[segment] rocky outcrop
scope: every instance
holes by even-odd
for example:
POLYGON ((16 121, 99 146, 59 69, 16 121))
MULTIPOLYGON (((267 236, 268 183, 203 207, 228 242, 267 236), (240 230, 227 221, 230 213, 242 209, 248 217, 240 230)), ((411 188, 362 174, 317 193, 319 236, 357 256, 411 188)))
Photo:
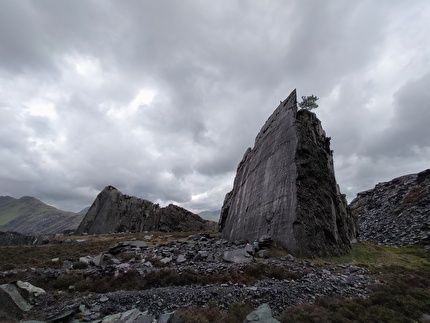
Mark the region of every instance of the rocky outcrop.
POLYGON ((430 245, 430 168, 417 174, 412 174, 399 177, 387 182, 377 184, 373 189, 358 193, 356 198, 350 204, 350 208, 353 215, 357 217, 360 227, 360 239, 382 244, 403 246, 418 243, 430 245))
POLYGON ((246 240, 251 241, 262 235, 269 235, 295 255, 309 257, 344 254, 350 249, 351 240, 355 239, 356 233, 355 222, 348 212, 345 196, 340 193, 335 178, 332 152, 330 148, 330 138, 326 137, 320 122, 313 112, 305 110, 297 111, 296 91, 294 91, 278 107, 265 123, 256 138, 254 148, 248 148, 238 167, 232 191, 226 195, 219 223, 223 237, 229 240, 246 240))
POLYGON ((211 230, 215 228, 214 222, 204 220, 197 215, 182 208, 171 204, 166 207, 162 207, 149 201, 132 196, 125 195, 112 186, 107 186, 97 197, 80 224, 76 233, 87 233, 91 234, 121 232, 164 231, 162 232, 183 231, 192 231, 211 230))

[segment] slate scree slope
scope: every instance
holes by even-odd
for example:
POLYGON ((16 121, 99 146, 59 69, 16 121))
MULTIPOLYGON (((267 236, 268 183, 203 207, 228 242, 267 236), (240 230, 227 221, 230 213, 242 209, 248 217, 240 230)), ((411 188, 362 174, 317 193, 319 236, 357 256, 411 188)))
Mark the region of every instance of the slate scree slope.
POLYGON ((358 193, 356 198, 349 205, 352 214, 357 217, 360 228, 360 239, 371 241, 378 244, 404 246, 419 243, 419 244, 430 245, 430 168, 418 173, 401 176, 387 182, 378 183, 373 189, 358 193))
POLYGON ((256 138, 254 148, 248 148, 238 166, 232 191, 226 195, 219 220, 219 228, 224 238, 233 241, 251 241, 263 235, 269 235, 296 256, 315 257, 344 254, 350 250, 352 241, 357 235, 356 222, 348 210, 346 199, 340 192, 335 179, 332 151, 330 149, 330 139, 326 136, 319 120, 314 113, 307 110, 297 110, 297 99, 295 89, 278 107, 265 123, 256 138))

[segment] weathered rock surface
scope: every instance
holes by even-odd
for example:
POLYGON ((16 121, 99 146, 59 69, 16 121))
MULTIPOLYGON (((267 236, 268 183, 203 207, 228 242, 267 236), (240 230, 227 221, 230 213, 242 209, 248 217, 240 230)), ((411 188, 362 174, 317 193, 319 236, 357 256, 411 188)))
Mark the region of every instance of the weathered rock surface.
POLYGON ((261 305, 255 310, 246 316, 244 323, 258 322, 263 323, 280 323, 279 321, 273 318, 272 311, 270 307, 267 303, 265 303, 261 305))
MULTIPOLYGON (((5 284, 0 285, 0 306, 2 310, 7 310, 8 316, 7 320, 18 319, 22 318, 24 313, 29 311, 33 306, 35 298, 46 292, 42 289, 32 285, 27 282, 18 281, 13 283, 5 284)), ((0 313, 0 320, 2 320, 0 313)))
POLYGON ((77 229, 77 233, 87 233, 91 234, 121 232, 161 231, 166 232, 211 230, 215 228, 216 224, 211 221, 204 220, 197 215, 182 208, 171 204, 166 207, 162 207, 149 201, 132 196, 125 195, 112 186, 107 186, 97 197, 77 229))
POLYGON ((430 244, 430 168, 419 173, 402 176, 394 179, 388 182, 379 183, 372 189, 358 193, 356 198, 350 204, 350 208, 353 215, 357 217, 360 227, 360 239, 374 242, 382 244, 403 246, 417 243, 430 244))
POLYGON ((248 148, 237 169, 233 190, 226 195, 219 223, 223 237, 231 241, 251 241, 266 233, 296 255, 310 257, 342 254, 350 250, 350 244, 356 235, 355 221, 348 212, 345 196, 340 193, 335 178, 332 153, 329 142, 321 125, 314 113, 306 110, 297 111, 296 91, 293 91, 286 100, 282 102, 266 122, 256 138, 254 148, 248 148))

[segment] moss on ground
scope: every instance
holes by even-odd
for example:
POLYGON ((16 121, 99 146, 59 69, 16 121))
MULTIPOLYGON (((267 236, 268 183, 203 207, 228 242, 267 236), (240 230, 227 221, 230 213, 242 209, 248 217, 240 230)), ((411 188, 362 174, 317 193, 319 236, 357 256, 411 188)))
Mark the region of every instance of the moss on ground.
POLYGON ((392 246, 381 246, 373 244, 369 242, 360 242, 353 245, 351 252, 341 257, 329 257, 316 260, 317 263, 338 263, 355 265, 365 267, 372 271, 389 270, 390 267, 395 268, 400 268, 414 270, 428 268, 430 261, 430 252, 421 246, 398 247, 392 246))

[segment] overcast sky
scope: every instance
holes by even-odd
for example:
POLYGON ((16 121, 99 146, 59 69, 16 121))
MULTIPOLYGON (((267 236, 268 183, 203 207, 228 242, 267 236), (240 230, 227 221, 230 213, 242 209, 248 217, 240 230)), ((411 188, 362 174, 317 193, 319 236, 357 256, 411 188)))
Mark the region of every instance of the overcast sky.
POLYGON ((0 0, 0 195, 19 197, 29 195, 64 210, 78 211, 90 205, 105 186, 112 185, 124 193, 165 205, 172 202, 194 211, 219 209, 227 192, 231 190, 236 168, 248 146, 252 146, 258 132, 275 108, 296 87, 299 96, 314 94, 320 98, 316 113, 331 140, 338 183, 350 202, 360 191, 371 188, 379 182, 430 168, 430 4, 428 0, 397 1, 285 0, 157 1, 153 0, 125 1, 0 0))

